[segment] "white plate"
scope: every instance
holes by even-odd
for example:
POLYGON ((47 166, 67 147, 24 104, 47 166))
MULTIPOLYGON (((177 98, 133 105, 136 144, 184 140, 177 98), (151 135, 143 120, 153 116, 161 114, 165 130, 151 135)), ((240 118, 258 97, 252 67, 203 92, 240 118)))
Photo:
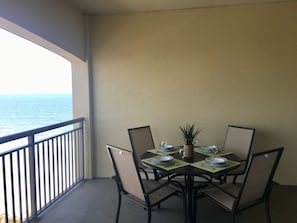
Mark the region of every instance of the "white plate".
POLYGON ((174 146, 172 145, 166 144, 168 145, 161 146, 160 144, 159 149, 162 150, 170 150, 174 148, 174 146))
POLYGON ((165 165, 169 164, 173 161, 174 157, 169 155, 165 155, 163 156, 156 156, 152 158, 152 162, 155 164, 160 164, 165 165))
POLYGON ((207 157, 205 160, 206 163, 211 166, 226 166, 228 163, 228 159, 227 159, 224 157, 207 157))
POLYGON ((211 145, 209 146, 201 146, 201 150, 208 153, 214 152, 217 147, 215 145, 211 145))

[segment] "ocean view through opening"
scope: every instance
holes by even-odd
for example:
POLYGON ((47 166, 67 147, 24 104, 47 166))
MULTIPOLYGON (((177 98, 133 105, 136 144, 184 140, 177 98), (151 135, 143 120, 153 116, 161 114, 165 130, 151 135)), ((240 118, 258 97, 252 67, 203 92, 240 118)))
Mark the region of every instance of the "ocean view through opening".
POLYGON ((1 62, 0 71, 0 137, 45 126, 72 119, 73 118, 72 103, 72 79, 71 62, 60 56, 32 42, 0 28, 0 58, 1 62))
MULTIPOLYGON (((72 92, 72 79, 71 62, 60 56, 36 44, 0 28, 0 58, 1 62, 0 71, 0 138, 7 136, 71 120, 73 119, 72 92)), ((26 166, 30 161, 28 157, 29 149, 20 150, 12 155, 5 155, 6 151, 19 148, 28 142, 28 137, 8 143, 0 143, 0 223, 7 218, 25 219, 30 217, 30 213, 24 214, 23 202, 30 202, 31 197, 20 197, 19 192, 26 192, 26 188, 30 187, 30 182, 25 183, 26 173, 30 175, 32 173, 27 173, 26 166), (7 213, 5 210, 5 206, 4 197, 7 197, 7 213), (12 176, 12 171, 15 171, 14 176, 12 176), (16 174, 20 174, 18 178, 16 174)), ((58 170, 49 169, 43 164, 54 165, 49 160, 45 153, 40 153, 37 158, 43 161, 38 168, 42 168, 48 177, 59 172, 64 173, 60 166, 58 170)), ((59 129, 35 135, 37 140, 53 136, 64 130, 59 129)), ((65 149, 66 143, 72 143, 72 135, 58 138, 65 149)), ((47 195, 49 190, 53 190, 53 187, 44 188, 37 195, 39 199, 47 195)), ((52 152, 54 155, 54 146, 50 145, 48 153, 52 152)), ((55 153, 55 159, 62 159, 57 151, 55 153)), ((62 153, 63 159, 70 154, 62 153)), ((71 166, 75 165, 74 160, 70 160, 71 166)), ((68 126, 67 129, 71 130, 73 126, 68 126)), ((37 174, 38 179, 43 177, 37 174)), ((39 200, 39 205, 43 205, 39 200)), ((39 187, 43 188, 40 183, 39 187)), ((36 172, 41 171, 37 169, 36 172)))

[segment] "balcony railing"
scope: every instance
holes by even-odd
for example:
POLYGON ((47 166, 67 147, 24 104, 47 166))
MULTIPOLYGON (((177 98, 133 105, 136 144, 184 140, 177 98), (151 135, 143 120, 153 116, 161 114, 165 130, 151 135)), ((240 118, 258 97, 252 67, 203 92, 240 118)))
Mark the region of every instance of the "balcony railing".
POLYGON ((79 118, 73 120, 60 123, 11 135, 0 138, 0 222, 15 223, 32 222, 48 207, 60 198, 71 189, 84 179, 84 135, 83 118, 79 118))

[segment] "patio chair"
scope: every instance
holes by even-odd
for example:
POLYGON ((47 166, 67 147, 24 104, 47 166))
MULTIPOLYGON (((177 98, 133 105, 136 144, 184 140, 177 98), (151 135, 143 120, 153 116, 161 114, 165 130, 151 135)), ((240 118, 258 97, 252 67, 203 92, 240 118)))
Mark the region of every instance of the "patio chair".
POLYGON ((236 183, 236 180, 239 175, 243 175, 246 171, 247 161, 249 157, 252 145, 255 132, 255 128, 250 128, 237 126, 229 125, 227 129, 225 140, 223 148, 224 150, 229 151, 236 155, 236 156, 240 158, 241 162, 241 165, 237 168, 232 171, 228 172, 228 174, 223 176, 215 176, 215 178, 219 178, 221 182, 225 182, 227 181, 227 177, 229 176, 233 177, 233 183, 236 183))
POLYGON ((153 173, 156 180, 158 180, 161 178, 168 176, 168 173, 167 173, 160 171, 153 170, 148 167, 143 165, 141 161, 141 155, 148 151, 147 150, 156 148, 155 147, 153 137, 152 135, 150 126, 140 126, 142 127, 130 128, 129 127, 128 132, 131 145, 132 149, 135 154, 137 158, 138 167, 145 173, 147 179, 148 177, 148 173, 153 173))
MULTIPOLYGON (((147 223, 151 223, 151 215, 152 207, 156 206, 160 207, 160 203, 169 198, 180 193, 182 188, 183 200, 183 207, 185 212, 186 207, 185 198, 185 193, 180 183, 172 180, 170 181, 165 181, 162 183, 158 181, 152 180, 141 179, 136 162, 135 156, 132 151, 128 151, 111 145, 105 145, 108 151, 114 168, 115 174, 115 181, 116 179, 119 194, 117 211, 116 218, 116 223, 118 223, 120 214, 121 202, 123 195, 131 199, 137 203, 143 206, 147 209, 148 215, 147 223)), ((185 223, 186 221, 186 214, 185 216, 185 223)))
MULTIPOLYGON (((238 185, 232 183, 228 183, 221 185, 213 185, 210 189, 206 189, 202 192, 202 196, 204 195, 214 201, 232 214, 233 223, 235 223, 236 218, 236 214, 244 210, 264 202, 265 204, 267 222, 271 222, 269 202, 271 191, 273 184, 273 178, 283 151, 283 147, 258 153, 252 155, 248 164, 246 174, 242 184, 238 185)), ((197 196, 197 189, 195 192, 195 196, 197 196)))

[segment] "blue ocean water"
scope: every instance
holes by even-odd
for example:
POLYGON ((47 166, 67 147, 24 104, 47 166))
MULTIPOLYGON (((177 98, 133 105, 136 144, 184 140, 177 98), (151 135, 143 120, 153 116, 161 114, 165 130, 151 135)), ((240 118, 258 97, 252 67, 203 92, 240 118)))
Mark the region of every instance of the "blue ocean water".
POLYGON ((11 95, 0 95, 0 137, 24 131, 46 126, 73 119, 72 104, 72 94, 28 94, 20 95, 11 95))

